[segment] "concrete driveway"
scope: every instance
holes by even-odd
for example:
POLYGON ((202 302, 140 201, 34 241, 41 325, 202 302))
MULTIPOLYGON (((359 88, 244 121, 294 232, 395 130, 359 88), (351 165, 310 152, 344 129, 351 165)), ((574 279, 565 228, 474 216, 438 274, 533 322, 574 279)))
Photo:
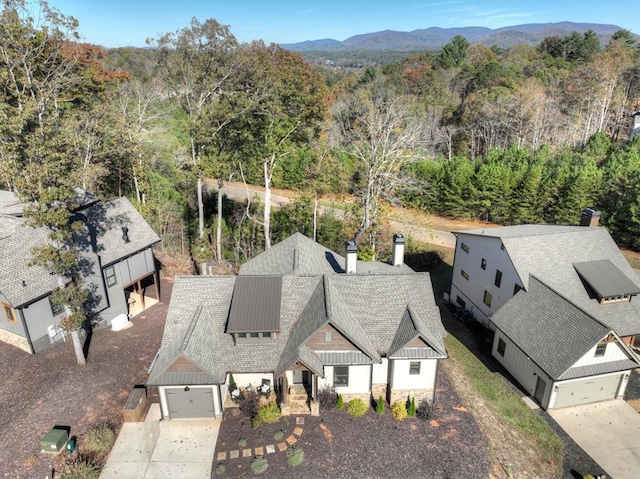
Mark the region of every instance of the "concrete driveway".
POLYGON ((639 477, 640 471, 640 415, 623 400, 613 400, 604 402, 558 409, 552 409, 547 411, 551 416, 567 433, 582 448, 614 479, 635 479, 639 477))
POLYGON ((177 478, 210 479, 214 452, 221 420, 183 420, 161 421, 158 404, 153 403, 144 423, 124 423, 116 442, 100 475, 100 479, 162 479, 177 478))

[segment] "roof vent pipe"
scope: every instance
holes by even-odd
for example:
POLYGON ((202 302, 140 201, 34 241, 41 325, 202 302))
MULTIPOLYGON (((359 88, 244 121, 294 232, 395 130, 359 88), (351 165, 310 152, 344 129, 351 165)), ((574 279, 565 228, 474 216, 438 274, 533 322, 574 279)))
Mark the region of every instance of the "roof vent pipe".
POLYGON ((401 266, 404 262, 405 238, 402 234, 398 233, 393 236, 392 264, 394 266, 401 266))
POLYGON ((585 208, 582 212, 580 222, 580 226, 595 227, 599 225, 600 212, 590 208, 585 208))
POLYGON ((356 244, 354 240, 349 240, 346 244, 346 258, 345 273, 356 273, 357 255, 357 248, 356 244))

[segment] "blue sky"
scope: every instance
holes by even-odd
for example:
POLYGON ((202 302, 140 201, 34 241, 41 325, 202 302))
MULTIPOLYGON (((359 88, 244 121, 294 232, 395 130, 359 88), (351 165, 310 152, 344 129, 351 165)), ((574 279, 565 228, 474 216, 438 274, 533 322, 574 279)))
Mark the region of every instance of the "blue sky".
POLYGON ((354 35, 386 30, 410 31, 434 26, 443 28, 477 26, 492 28, 529 23, 543 23, 565 21, 614 24, 640 34, 640 0, 618 0, 611 2, 600 0, 407 0, 370 0, 366 1, 304 0, 295 1, 285 0, 104 0, 95 2, 88 0, 49 0, 50 5, 79 20, 81 34, 86 41, 108 47, 131 46, 144 46, 146 38, 153 37, 188 26, 193 16, 202 21, 212 17, 229 27, 239 41, 246 42, 259 39, 269 43, 290 43, 327 38, 342 40, 354 35))

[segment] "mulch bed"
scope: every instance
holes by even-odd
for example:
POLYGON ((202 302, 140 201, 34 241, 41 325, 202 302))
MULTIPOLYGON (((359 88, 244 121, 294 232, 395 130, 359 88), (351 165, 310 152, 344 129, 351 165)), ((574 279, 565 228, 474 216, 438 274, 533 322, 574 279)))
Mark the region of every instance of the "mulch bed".
POLYGON ((490 469, 489 456, 486 441, 473 415, 460 405, 460 399, 441 368, 438 374, 436 404, 428 422, 412 417, 400 422, 394 419, 387 404, 384 414, 378 415, 372 407, 362 418, 354 418, 344 410, 321 410, 320 417, 304 416, 304 425, 296 425, 295 416, 281 418, 278 424, 264 424, 254 431, 249 419, 237 410, 227 410, 219 433, 211 477, 254 477, 251 467, 256 447, 278 444, 273 435, 276 431, 283 430, 284 440, 292 434, 298 440, 294 445, 304 451, 304 461, 299 467, 289 465, 286 450, 264 455, 268 462, 267 477, 291 478, 402 478, 425 477, 440 479, 489 477, 490 469), (240 450, 240 459, 229 459, 229 451, 240 450), (246 448, 253 448, 251 457, 243 458, 241 451, 246 448), (218 452, 227 452, 227 459, 217 462, 218 452), (296 427, 302 428, 302 434, 298 437, 293 433, 296 427), (219 474, 218 464, 224 464, 224 473, 219 474), (238 446, 241 440, 247 441, 245 448, 238 446))
MULTIPOLYGON (((2 384, 0 391, 0 431, 2 439, 0 443, 0 476, 18 479, 55 477, 55 473, 66 453, 57 456, 40 452, 40 441, 54 425, 70 426, 70 436, 78 437, 78 449, 82 448, 82 436, 98 423, 109 422, 119 430, 123 420, 122 407, 135 384, 144 384, 148 377, 148 369, 159 348, 163 332, 167 306, 161 302, 132 319, 133 326, 117 333, 108 328, 96 331, 92 335, 86 367, 77 366, 71 341, 59 344, 33 356, 8 344, 0 343, 0 373, 2 384)), ((166 304, 170 297, 171 283, 163 280, 161 294, 166 304)), ((154 395, 149 391, 151 401, 154 395)))

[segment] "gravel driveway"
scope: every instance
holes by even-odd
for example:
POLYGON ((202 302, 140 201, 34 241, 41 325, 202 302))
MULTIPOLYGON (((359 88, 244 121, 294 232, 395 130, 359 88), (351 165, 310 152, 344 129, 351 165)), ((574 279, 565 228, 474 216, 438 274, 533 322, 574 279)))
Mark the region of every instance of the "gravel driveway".
MULTIPOLYGON (((70 426, 70 436, 78 436, 80 445, 84 433, 100 422, 112 422, 118 429, 122 423, 122 408, 133 386, 144 383, 148 376, 148 369, 160 345, 167 308, 165 304, 158 303, 132 319, 133 327, 115 333, 108 328, 94 332, 91 338, 88 361, 85 367, 77 367, 71 342, 61 343, 35 355, 31 355, 5 343, 0 343, 0 373, 2 380, 0 391, 0 434, 3 439, 0 444, 0 476, 15 479, 55 477, 55 464, 60 463, 60 457, 40 452, 40 441, 54 425, 70 426)), ((162 295, 166 302, 170 296, 170 283, 162 282, 162 295)))

